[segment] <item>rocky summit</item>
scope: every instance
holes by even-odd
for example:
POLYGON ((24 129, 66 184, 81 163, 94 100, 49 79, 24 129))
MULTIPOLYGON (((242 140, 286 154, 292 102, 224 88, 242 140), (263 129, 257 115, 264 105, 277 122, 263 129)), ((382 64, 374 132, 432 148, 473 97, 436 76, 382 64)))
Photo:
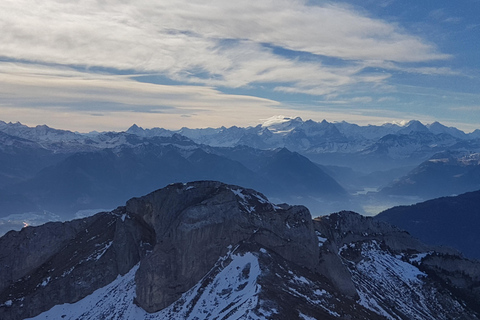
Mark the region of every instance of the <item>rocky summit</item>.
POLYGON ((10 232, 0 238, 0 319, 294 319, 480 319, 480 262, 465 259, 453 249, 425 245, 404 232, 388 224, 350 212, 341 212, 313 219, 306 207, 272 203, 263 195, 253 190, 212 181, 201 181, 184 184, 173 184, 142 197, 129 200, 124 206, 86 218, 63 223, 52 223, 10 232))

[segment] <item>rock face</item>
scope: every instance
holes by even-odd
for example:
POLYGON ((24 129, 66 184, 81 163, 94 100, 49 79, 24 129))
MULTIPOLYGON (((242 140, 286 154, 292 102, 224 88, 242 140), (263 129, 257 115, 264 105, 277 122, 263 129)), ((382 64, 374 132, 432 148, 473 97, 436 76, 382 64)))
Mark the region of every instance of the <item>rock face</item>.
POLYGON ((237 244, 243 241, 253 241, 282 255, 285 259, 296 262, 312 270, 316 267, 312 258, 318 254, 318 248, 313 231, 313 225, 309 212, 305 207, 297 206, 278 207, 270 203, 263 195, 252 190, 248 190, 215 182, 201 182, 193 184, 176 184, 144 197, 133 199, 127 202, 126 210, 129 215, 139 217, 154 228, 156 236, 156 243, 152 253, 142 261, 136 276, 138 305, 150 312, 161 310, 179 298, 186 291, 197 283, 212 267, 219 257, 226 254, 228 246, 237 244))
POLYGON ((129 200, 125 206, 81 220, 26 228, 19 232, 10 232, 0 239, 0 319, 22 319, 35 316, 39 319, 101 319, 108 315, 109 319, 411 319, 479 319, 480 281, 480 263, 464 259, 453 250, 427 246, 400 230, 385 223, 350 212, 341 212, 313 220, 305 206, 274 205, 256 191, 212 181, 202 181, 185 184, 174 184, 145 196, 129 200))
POLYGON ((456 250, 445 247, 427 246, 411 236, 406 232, 386 223, 362 216, 352 212, 341 212, 313 220, 315 229, 322 244, 320 254, 320 263, 321 271, 330 278, 338 290, 346 294, 356 293, 356 302, 371 310, 390 318, 427 319, 478 319, 480 312, 478 304, 480 297, 480 263, 464 259, 456 250))
POLYGON ((89 218, 63 223, 48 223, 42 226, 25 228, 18 232, 13 230, 0 238, 0 277, 1 281, 0 292, 0 319, 22 319, 36 315, 58 304, 75 302, 90 294, 95 290, 108 284, 120 274, 125 274, 144 256, 152 239, 152 232, 143 222, 127 217, 122 208, 109 213, 101 213, 89 218))

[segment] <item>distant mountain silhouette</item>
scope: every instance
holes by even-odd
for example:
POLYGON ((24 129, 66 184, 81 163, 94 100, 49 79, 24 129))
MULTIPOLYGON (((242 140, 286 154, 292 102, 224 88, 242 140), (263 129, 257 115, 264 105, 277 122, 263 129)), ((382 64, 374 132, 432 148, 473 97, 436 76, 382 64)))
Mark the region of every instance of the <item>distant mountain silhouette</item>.
POLYGON ((86 134, 50 128, 44 125, 29 127, 19 123, 0 123, 0 216, 50 208, 64 213, 82 209, 108 208, 130 197, 146 193, 174 182, 206 179, 241 185, 259 190, 276 201, 308 205, 315 216, 345 209, 366 212, 358 201, 367 201, 368 206, 375 207, 377 201, 387 199, 390 206, 402 202, 390 201, 392 195, 428 198, 461 193, 479 188, 477 166, 453 161, 447 165, 434 158, 408 177, 395 183, 389 182, 437 154, 448 152, 480 153, 480 137, 477 131, 467 134, 455 128, 436 123, 426 125, 414 120, 404 124, 390 124, 361 126, 345 122, 334 123, 324 120, 320 122, 277 116, 253 127, 230 127, 170 130, 160 128, 144 129, 134 124, 125 132, 93 132, 86 134), (344 188, 353 194, 362 194, 356 200, 348 196, 344 188), (377 190, 386 185, 379 197, 370 190, 377 190))
POLYGON ((385 221, 404 229, 427 244, 441 245, 450 246, 460 251, 467 257, 472 258, 480 259, 480 191, 475 191, 452 197, 444 197, 409 206, 399 206, 384 211, 376 216, 375 219, 385 221))
POLYGON ((302 197, 311 197, 329 201, 347 198, 347 193, 337 182, 320 168, 305 157, 284 149, 263 151, 251 149, 251 154, 239 160, 235 159, 233 148, 219 149, 199 145, 182 136, 141 138, 137 136, 123 133, 113 135, 113 139, 123 141, 114 148, 102 149, 96 151, 75 153, 53 165, 44 168, 30 178, 8 186, 0 195, 0 202, 6 213, 22 213, 26 209, 44 209, 61 214, 72 214, 79 210, 98 208, 110 208, 131 197, 140 195, 176 182, 186 182, 194 180, 215 180, 255 188, 277 199, 287 200, 302 197), (23 201, 22 207, 17 205, 23 201))
POLYGON ((424 162, 405 176, 386 187, 380 193, 387 195, 416 196, 426 199, 459 194, 480 189, 480 154, 476 153, 472 154, 468 153, 444 152, 434 156, 429 160, 424 162))

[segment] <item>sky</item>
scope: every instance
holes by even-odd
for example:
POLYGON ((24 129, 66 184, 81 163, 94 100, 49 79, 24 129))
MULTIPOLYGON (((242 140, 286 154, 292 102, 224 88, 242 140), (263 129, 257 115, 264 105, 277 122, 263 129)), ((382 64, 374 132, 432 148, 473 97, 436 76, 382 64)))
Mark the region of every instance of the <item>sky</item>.
POLYGON ((134 123, 145 128, 160 127, 168 129, 256 125, 273 116, 282 115, 320 121, 346 121, 364 125, 415 119, 427 123, 437 121, 469 132, 480 127, 480 0, 437 0, 433 1, 403 0, 358 0, 336 1, 310 0, 246 0, 238 1, 206 0, 1 0, 0 8, 0 120, 31 125, 46 124, 52 127, 83 132, 127 129, 134 123))

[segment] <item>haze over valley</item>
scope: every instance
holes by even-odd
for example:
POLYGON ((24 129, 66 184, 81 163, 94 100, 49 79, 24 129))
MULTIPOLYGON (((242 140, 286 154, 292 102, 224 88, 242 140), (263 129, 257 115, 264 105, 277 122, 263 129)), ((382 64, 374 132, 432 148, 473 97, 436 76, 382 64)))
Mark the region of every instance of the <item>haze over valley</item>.
POLYGON ((174 131, 161 128, 143 128, 133 125, 124 132, 95 132, 84 134, 51 128, 44 125, 30 127, 17 123, 0 122, 0 132, 2 140, 2 175, 0 199, 2 206, 2 231, 51 220, 65 220, 114 207, 132 197, 142 195, 172 183, 200 180, 217 180, 256 189, 275 201, 306 205, 315 217, 342 210, 352 210, 367 215, 374 215, 385 209, 401 204, 410 204, 438 197, 453 195, 480 189, 479 163, 480 135, 478 130, 468 134, 456 128, 444 126, 437 122, 425 125, 418 121, 411 121, 402 125, 393 124, 361 126, 345 122, 320 122, 277 116, 253 127, 227 127, 200 129, 184 128, 174 131))

